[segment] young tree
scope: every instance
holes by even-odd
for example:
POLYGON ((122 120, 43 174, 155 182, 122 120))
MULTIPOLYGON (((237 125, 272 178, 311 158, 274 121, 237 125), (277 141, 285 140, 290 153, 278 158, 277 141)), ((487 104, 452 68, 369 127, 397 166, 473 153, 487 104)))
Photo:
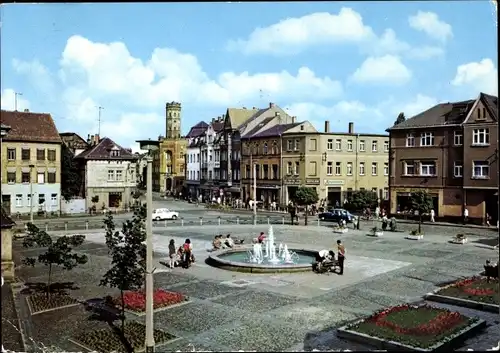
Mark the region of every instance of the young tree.
POLYGON ((117 231, 111 214, 108 214, 104 221, 106 232, 105 238, 109 253, 112 259, 112 266, 104 275, 99 285, 119 289, 121 298, 121 324, 122 332, 124 335, 125 315, 125 308, 124 295, 125 291, 136 290, 140 289, 144 282, 146 255, 146 247, 144 243, 146 239, 146 231, 145 227, 146 213, 146 207, 142 206, 136 210, 132 220, 128 220, 123 224, 122 231, 117 231))
POLYGON ((397 125, 405 121, 406 119, 405 120, 405 115, 402 111, 398 116, 395 122, 394 121, 394 125, 397 125))
POLYGON ((319 198, 317 192, 315 188, 305 187, 299 187, 295 195, 295 201, 296 201, 298 205, 305 206, 305 225, 309 224, 308 223, 308 214, 309 206, 318 202, 319 198))
POLYGON ((74 156, 71 150, 63 143, 61 146, 61 194, 65 200, 68 200, 75 196, 79 196, 82 182, 82 178, 77 165, 74 160, 74 156))
POLYGON ((372 191, 363 190, 359 190, 354 192, 344 207, 348 208, 349 211, 360 211, 364 210, 368 208, 371 209, 376 207, 378 202, 378 198, 376 193, 372 191))
POLYGON ((423 218, 423 214, 428 214, 433 208, 433 200, 431 195, 426 191, 422 190, 418 190, 411 193, 411 203, 414 210, 418 211, 419 217, 418 229, 418 233, 421 234, 421 226, 423 218))
POLYGON ((41 247, 48 247, 45 253, 39 255, 38 258, 25 258, 24 263, 31 266, 35 266, 36 261, 45 265, 48 267, 47 297, 50 296, 51 279, 53 266, 62 266, 63 269, 70 270, 79 265, 87 263, 87 255, 80 255, 73 252, 73 248, 82 245, 85 239, 84 235, 63 236, 54 241, 46 232, 41 230, 30 222, 27 227, 28 227, 27 234, 23 242, 23 246, 27 248, 36 246, 41 247))
POLYGON ((93 203, 92 210, 93 211, 95 212, 96 210, 96 206, 99 201, 99 197, 100 196, 96 195, 91 198, 91 202, 93 203))

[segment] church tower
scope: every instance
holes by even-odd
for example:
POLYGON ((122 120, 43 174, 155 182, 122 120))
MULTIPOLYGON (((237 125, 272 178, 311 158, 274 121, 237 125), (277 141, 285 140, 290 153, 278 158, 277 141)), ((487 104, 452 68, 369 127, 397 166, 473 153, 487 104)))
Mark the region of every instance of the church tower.
POLYGON ((169 103, 166 103, 166 140, 173 139, 179 139, 181 136, 181 103, 173 102, 169 103))

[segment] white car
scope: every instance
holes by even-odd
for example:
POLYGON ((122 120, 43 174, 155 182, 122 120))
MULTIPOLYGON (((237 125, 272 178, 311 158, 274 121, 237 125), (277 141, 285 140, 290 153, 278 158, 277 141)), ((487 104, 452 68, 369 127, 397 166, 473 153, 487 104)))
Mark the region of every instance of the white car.
POLYGON ((166 208, 162 208, 160 209, 156 209, 154 210, 152 215, 152 219, 156 221, 165 220, 175 220, 179 218, 179 213, 174 211, 170 211, 170 210, 166 208))

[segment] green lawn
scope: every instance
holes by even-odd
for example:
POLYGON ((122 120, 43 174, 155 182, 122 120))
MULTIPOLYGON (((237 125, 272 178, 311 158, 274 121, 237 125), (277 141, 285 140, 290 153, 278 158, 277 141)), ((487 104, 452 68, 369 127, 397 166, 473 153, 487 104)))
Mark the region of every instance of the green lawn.
POLYGON ((444 288, 435 294, 463 299, 490 304, 499 305, 499 283, 498 279, 490 279, 490 282, 488 284, 485 278, 479 278, 471 283, 465 286, 452 286, 444 288), (480 295, 465 292, 466 288, 474 289, 490 290, 494 292, 492 294, 480 295))
MULTIPOLYGON (((376 337, 381 339, 388 340, 419 348, 428 348, 441 341, 452 334, 472 324, 473 320, 462 316, 462 320, 450 329, 444 331, 438 334, 424 335, 418 335, 398 333, 393 328, 377 326, 375 322, 368 320, 348 329, 354 331, 376 337)), ((444 312, 445 310, 425 307, 421 308, 401 311, 388 314, 384 320, 397 324, 399 327, 408 329, 414 327, 427 323, 433 319, 438 315, 444 312)))

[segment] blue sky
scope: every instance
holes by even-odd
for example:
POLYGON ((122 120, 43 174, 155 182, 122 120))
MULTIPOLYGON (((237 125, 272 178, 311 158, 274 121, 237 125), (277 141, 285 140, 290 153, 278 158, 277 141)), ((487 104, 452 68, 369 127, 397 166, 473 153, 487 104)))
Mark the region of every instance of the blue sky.
POLYGON ((324 120, 331 120, 331 130, 345 131, 349 121, 354 121, 357 132, 383 132, 402 110, 408 117, 439 102, 475 98, 480 91, 497 95, 497 34, 495 6, 489 1, 425 2, 387 2, 208 3, 52 4, 8 4, 1 7, 1 88, 3 109, 14 109, 14 91, 23 93, 18 98, 18 109, 52 113, 59 131, 75 131, 83 137, 97 133, 98 105, 103 107, 101 133, 126 146, 134 146, 133 141, 165 134, 165 102, 180 101, 183 106, 183 132, 202 119, 207 121, 224 113, 227 107, 262 107, 274 102, 302 120, 310 120, 321 130, 324 120))

